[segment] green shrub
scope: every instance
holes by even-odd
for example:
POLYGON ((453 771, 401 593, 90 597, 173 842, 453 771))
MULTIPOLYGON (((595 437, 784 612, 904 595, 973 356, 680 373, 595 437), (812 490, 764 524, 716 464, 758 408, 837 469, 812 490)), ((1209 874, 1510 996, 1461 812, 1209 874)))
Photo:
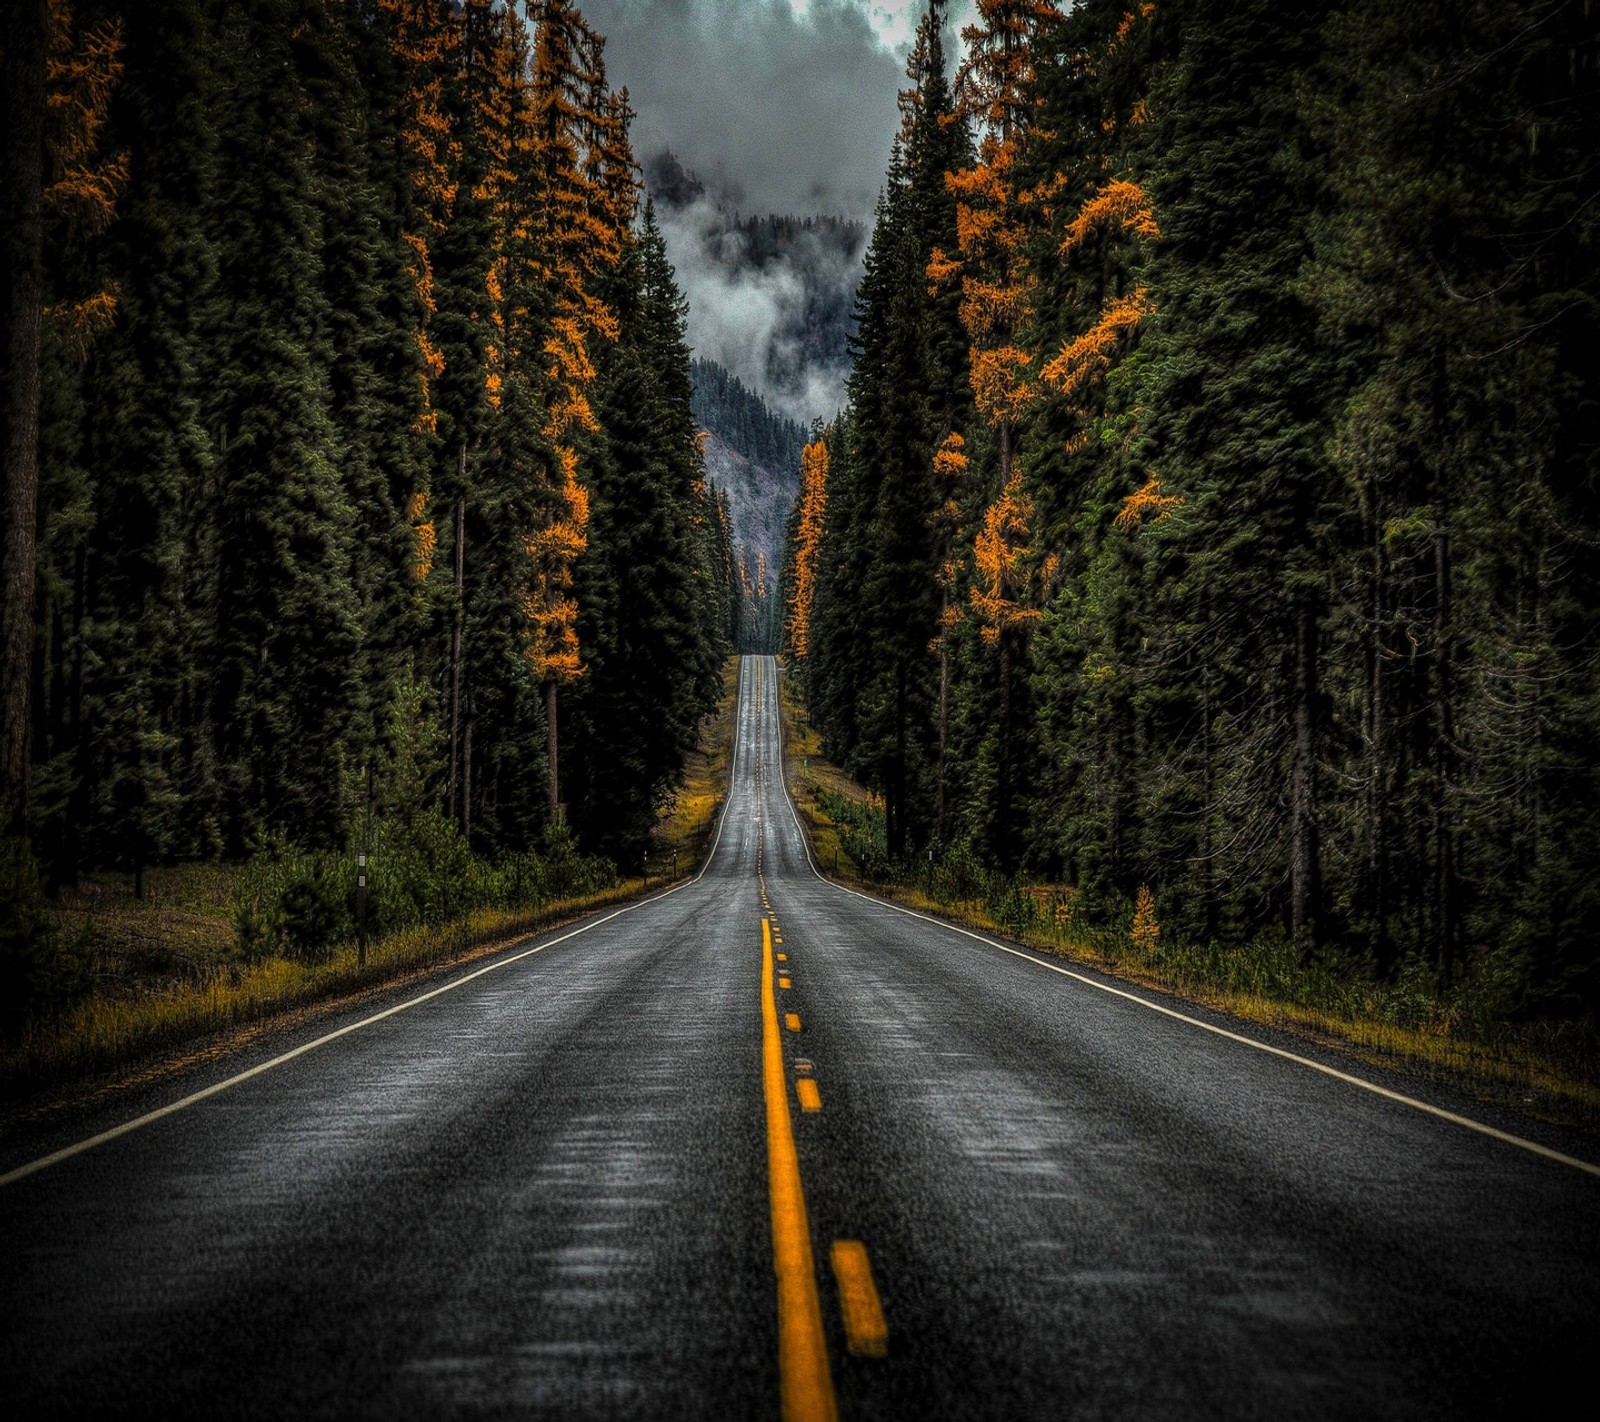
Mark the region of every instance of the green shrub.
POLYGON ((234 923, 238 953, 247 963, 280 955, 313 964, 325 961, 336 944, 354 937, 353 897, 355 881, 353 861, 335 853, 303 851, 278 837, 253 859, 241 874, 235 890, 234 923))
MULTIPOLYGON (((565 829, 548 836, 542 852, 527 851, 492 862, 475 855, 455 824, 436 810, 382 818, 374 824, 368 860, 367 933, 371 941, 417 927, 439 927, 482 909, 536 909, 551 901, 594 893, 616 883, 616 871, 610 860, 580 854, 565 829)), ((270 842, 244 869, 236 883, 233 918, 238 954, 247 964, 280 955, 308 963, 324 962, 336 945, 355 939, 357 854, 302 851, 280 838, 270 842)))

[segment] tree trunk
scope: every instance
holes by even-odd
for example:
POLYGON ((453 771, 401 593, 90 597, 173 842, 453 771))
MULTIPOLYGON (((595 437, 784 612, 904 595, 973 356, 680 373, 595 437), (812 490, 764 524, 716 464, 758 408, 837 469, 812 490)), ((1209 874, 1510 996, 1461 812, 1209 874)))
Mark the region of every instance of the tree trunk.
MULTIPOLYGON (((948 731, 949 655, 942 634, 940 648, 939 753, 937 783, 937 838, 942 849, 946 836, 946 762, 948 731)), ((948 593, 945 602, 948 607, 948 593)))
POLYGON ((1387 715, 1385 690, 1384 583, 1382 512, 1374 489, 1371 518, 1372 572, 1369 634, 1367 641, 1368 668, 1367 719, 1368 758, 1366 800, 1367 836, 1367 904, 1370 952, 1380 972, 1388 972, 1391 956, 1388 922, 1388 868, 1387 823, 1388 818, 1387 715))
MULTIPOLYGON (((451 660, 451 685, 447 814, 454 819, 458 812, 459 733, 461 709, 464 614, 464 514, 465 500, 463 494, 458 496, 456 510, 455 561, 455 605, 451 660)), ((465 465, 465 449, 463 445, 461 456, 461 470, 464 479, 465 465)))
POLYGON ((461 821, 463 838, 470 844, 472 809, 472 754, 473 718, 469 708, 464 731, 461 821))
POLYGON ((998 859, 1005 868, 1010 869, 1010 810, 1011 672, 1011 651, 1008 634, 1003 630, 1000 635, 999 664, 998 753, 996 796, 996 824, 995 847, 998 859))
POLYGON ((1435 852, 1435 918, 1438 982, 1442 991, 1451 987, 1456 930, 1456 891, 1452 789, 1455 755, 1453 712, 1452 590, 1449 542, 1450 484, 1443 452, 1448 448, 1447 429, 1449 375, 1445 349, 1441 344, 1435 355, 1433 386, 1433 446, 1442 455, 1434 469, 1435 521, 1433 539, 1434 568, 1433 685, 1434 774, 1432 788, 1435 852))
POLYGON ((1316 621, 1312 607, 1304 601, 1297 612, 1293 759, 1291 773, 1291 938, 1302 958, 1308 957, 1316 947, 1316 919, 1320 890, 1315 761, 1315 702, 1317 683, 1316 652, 1316 621))
POLYGON ((1445 511, 1441 503, 1439 524, 1434 536, 1435 574, 1434 676, 1436 772, 1433 787, 1433 809, 1436 856, 1436 924, 1438 944, 1438 976, 1441 990, 1451 986, 1456 930, 1456 878, 1451 798, 1455 754, 1452 706, 1453 678, 1450 619, 1451 587, 1448 533, 1444 523, 1445 511))
POLYGON ((888 792, 886 810, 886 846, 891 859, 898 861, 904 855, 907 838, 906 811, 907 773, 906 730, 906 668, 902 661, 896 668, 895 735, 895 755, 887 780, 888 792))
POLYGON ((547 684, 546 697, 549 798, 549 820, 552 825, 561 823, 563 818, 559 786, 558 747, 558 687, 553 681, 547 684))
POLYGON ((4 83, 7 128, 5 190, 11 232, 5 254, 9 272, 9 308, 7 312, 5 423, 6 535, 4 554, 4 609, 0 624, 0 689, 3 693, 3 719, 0 723, 0 791, 19 831, 27 822, 30 757, 31 704, 37 561, 38 450, 43 283, 42 262, 42 201, 45 141, 47 0, 16 0, 5 38, 4 83))

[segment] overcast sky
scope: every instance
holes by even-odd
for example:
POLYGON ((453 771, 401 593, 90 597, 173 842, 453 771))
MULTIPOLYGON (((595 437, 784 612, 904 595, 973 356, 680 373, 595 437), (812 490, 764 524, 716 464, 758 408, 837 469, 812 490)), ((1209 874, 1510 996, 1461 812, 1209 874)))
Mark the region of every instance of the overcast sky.
POLYGON ((641 158, 668 146, 710 186, 725 190, 745 212, 829 213, 869 220, 882 180, 897 122, 896 94, 903 80, 905 54, 924 0, 579 0, 584 17, 606 38, 607 79, 616 87, 627 85, 635 111, 634 148, 641 158))

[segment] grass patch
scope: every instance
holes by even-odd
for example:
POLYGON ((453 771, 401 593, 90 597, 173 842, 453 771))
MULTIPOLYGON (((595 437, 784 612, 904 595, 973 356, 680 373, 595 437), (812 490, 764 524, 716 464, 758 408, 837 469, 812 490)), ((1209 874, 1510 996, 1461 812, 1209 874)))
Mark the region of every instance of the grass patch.
POLYGON ((1083 966, 1350 1054, 1367 1063, 1440 1083, 1537 1118, 1600 1134, 1600 1048, 1591 1029, 1571 1023, 1518 1023, 1501 1020, 1465 986, 1453 999, 1443 1001, 1421 984, 1421 973, 1379 983, 1353 965, 1330 961, 1303 965, 1288 943, 1266 938, 1232 948, 1175 944, 1134 924, 1093 928, 1075 920, 1075 893, 1068 885, 1034 884, 994 873, 957 850, 940 863, 900 874, 881 857, 881 805, 821 755, 820 743, 786 685, 783 703, 787 777, 820 865, 836 876, 914 910, 1003 938, 1083 966))
POLYGON ((740 658, 732 656, 724 664, 722 693, 716 711, 702 720, 699 743, 686 762, 684 779, 671 802, 664 808, 653 837, 646 867, 652 878, 669 879, 692 872, 707 852, 720 808, 727 794, 732 762, 740 658))

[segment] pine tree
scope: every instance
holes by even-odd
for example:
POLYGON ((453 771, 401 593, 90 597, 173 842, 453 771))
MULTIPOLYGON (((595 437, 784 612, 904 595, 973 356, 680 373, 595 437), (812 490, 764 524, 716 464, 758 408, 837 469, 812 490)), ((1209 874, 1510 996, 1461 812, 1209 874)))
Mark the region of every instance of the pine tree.
MULTIPOLYGON (((1318 815, 1326 712, 1320 668, 1323 585, 1317 536, 1333 495, 1321 454, 1334 382, 1316 343, 1314 319, 1298 283, 1307 263, 1318 196, 1310 136, 1295 115, 1295 85, 1315 52, 1318 14, 1287 15, 1271 5, 1220 5, 1194 0, 1168 14, 1181 28, 1181 51, 1160 86, 1145 140, 1167 157, 1149 191, 1162 233, 1150 271, 1160 315, 1147 340, 1148 360, 1133 402, 1150 413, 1134 443, 1138 458, 1185 507, 1160 603, 1147 614, 1147 634, 1159 657, 1158 686, 1187 682, 1189 706, 1172 719, 1206 738, 1204 800, 1167 821, 1205 828, 1208 842, 1167 851, 1212 866, 1217 894, 1276 916, 1304 952, 1313 951, 1323 911, 1318 815)), ((1169 743, 1165 749, 1181 761, 1182 745, 1169 743)), ((1193 779, 1175 774, 1187 797, 1193 779)))
POLYGON ((1039 395, 1029 414, 1019 457, 1032 503, 1042 615, 1033 634, 1033 678, 1039 743, 1037 763, 1028 769, 1029 857, 1040 870, 1072 879, 1084 914, 1109 911, 1144 878, 1165 876, 1168 865, 1146 863, 1140 813, 1151 765, 1140 744, 1155 722, 1140 699, 1146 676, 1139 603, 1146 593, 1150 539, 1135 532, 1177 506, 1136 458, 1143 413, 1127 390, 1138 368, 1139 335, 1154 306, 1143 272, 1160 229, 1143 181, 1145 97, 1157 69, 1152 6, 1128 10, 1114 1, 1079 6, 1044 34, 1040 43, 1060 56, 1034 82, 1035 131, 1018 172, 1031 227, 1030 260, 1038 275, 1038 307, 1024 340, 1042 359, 1039 395))
POLYGON ((704 487, 688 377, 685 312, 651 207, 647 206, 636 243, 631 243, 614 284, 620 339, 607 353, 599 389, 604 451, 594 465, 594 537, 578 567, 580 623, 589 668, 571 700, 573 724, 581 730, 573 761, 574 823, 589 841, 630 866, 641 862, 662 803, 673 792, 703 715, 714 703, 720 684, 723 608, 701 603, 696 588, 711 579, 710 547, 698 535, 704 487))
POLYGON ((104 278, 121 292, 115 325, 96 344, 85 377, 84 464, 94 472, 93 509, 67 625, 73 646, 63 645, 56 677, 62 709, 50 712, 48 736, 71 761, 71 776, 58 776, 57 828, 43 827, 47 853, 67 877, 83 862, 126 865, 137 873, 145 862, 215 851, 215 822, 192 813, 210 750, 203 743, 207 625, 197 591, 205 577, 201 552, 211 516, 205 500, 215 454, 200 414, 208 364, 201 321, 215 294, 215 248, 204 219, 215 178, 215 139, 204 116, 213 99, 213 41, 198 4, 173 4, 157 17, 140 10, 125 27, 127 69, 110 116, 112 143, 129 153, 129 184, 123 211, 104 244, 104 278))
MULTIPOLYGON (((946 183, 955 200, 956 246, 937 246, 930 256, 926 274, 936 289, 959 287, 959 316, 968 336, 971 386, 977 411, 995 439, 996 466, 990 490, 995 501, 984 517, 985 527, 1004 528, 1008 547, 1019 555, 1028 541, 1032 505, 1013 474, 1016 426, 1038 394, 1038 353, 1024 344, 1024 331, 1032 317, 1037 279, 1028 258, 1027 192, 1018 177, 1032 133, 1030 92, 1035 73, 1035 46, 1040 29, 1059 15, 1051 0, 980 0, 979 21, 964 32, 968 56, 956 75, 955 111, 975 132, 977 148, 970 165, 948 172, 946 183)), ((992 847, 1007 864, 1015 860, 1020 845, 1013 797, 1019 770, 1014 724, 1015 678, 1033 619, 1018 606, 1015 615, 999 616, 1000 586, 990 569, 972 588, 973 604, 994 614, 983 642, 997 658, 995 743, 991 753, 992 847)), ((1028 582, 1007 579, 1019 592, 1028 582)))
POLYGON ((7 125, 5 189, 16 206, 7 233, 5 461, 7 523, 4 554, 4 619, 0 634, 0 663, 4 674, 3 773, 6 810, 19 827, 27 824, 37 549, 39 379, 43 290, 43 214, 48 0, 27 0, 16 8, 4 52, 5 109, 7 125))
POLYGON ((544 421, 540 433, 550 452, 542 526, 527 541, 535 588, 527 607, 533 631, 530 655, 536 677, 545 685, 551 820, 560 817, 558 691, 583 675, 576 629, 577 606, 571 595, 573 565, 585 547, 590 495, 580 479, 577 438, 597 428, 589 400, 597 344, 617 338, 617 322, 598 291, 606 273, 620 260, 624 235, 616 195, 598 178, 607 160, 586 161, 586 154, 615 117, 600 97, 605 92, 600 40, 563 0, 544 0, 533 12, 536 39, 530 92, 532 109, 530 178, 537 184, 536 257, 546 298, 543 382, 544 421))
POLYGON ((219 21, 218 181, 208 221, 218 253, 217 302, 206 337, 216 373, 201 408, 214 445, 211 582, 211 692, 207 718, 216 756, 216 805, 228 844, 240 847, 264 827, 292 825, 311 840, 329 840, 342 833, 342 767, 359 695, 354 669, 359 643, 358 607, 351 581, 351 509, 340 478, 341 444, 332 415, 330 309, 324 287, 323 233, 306 83, 333 37, 316 0, 272 0, 247 12, 227 11, 219 21))
POLYGON ((67 0, 29 0, 19 7, 4 49, 5 108, 9 137, 5 149, 5 186, 16 206, 7 227, 6 380, 8 394, 4 410, 6 513, 3 616, 0 620, 0 672, 4 711, 0 724, 0 802, 20 828, 29 824, 39 563, 41 365, 52 345, 81 362, 117 307, 115 290, 75 290, 61 258, 81 261, 83 243, 109 226, 127 176, 127 156, 98 151, 111 95, 122 71, 120 23, 113 21, 77 34, 67 0), (61 240, 46 271, 46 231, 61 240))

